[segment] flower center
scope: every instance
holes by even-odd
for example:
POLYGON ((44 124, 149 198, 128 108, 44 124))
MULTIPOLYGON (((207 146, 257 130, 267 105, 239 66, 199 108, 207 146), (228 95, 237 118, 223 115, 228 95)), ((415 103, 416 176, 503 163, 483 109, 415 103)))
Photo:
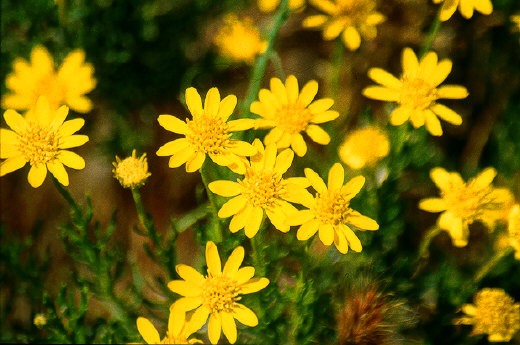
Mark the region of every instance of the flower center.
POLYGON ((346 222, 351 210, 349 206, 351 198, 346 195, 336 191, 328 191, 324 193, 317 195, 312 211, 314 214, 317 220, 324 224, 338 225, 346 222))
POLYGON ((481 188, 483 187, 476 188, 471 182, 460 186, 452 186, 452 189, 442 195, 444 199, 445 199, 449 209, 458 215, 462 216, 470 223, 477 220, 488 210, 498 209, 500 205, 496 204, 490 195, 491 195, 493 189, 489 187, 481 188))
POLYGON ((204 279, 202 296, 203 304, 211 310, 212 313, 224 311, 231 312, 234 307, 235 302, 239 301, 242 298, 238 296, 240 292, 240 288, 237 284, 236 281, 224 275, 216 277, 209 276, 204 279))
POLYGON ((371 11, 374 7, 373 1, 355 0, 339 0, 337 4, 337 17, 340 17, 346 20, 348 25, 352 25, 359 24, 363 23, 365 18, 371 11))
POLYGON ((307 126, 312 117, 311 113, 308 109, 304 107, 298 102, 292 104, 284 104, 278 111, 274 120, 277 121, 277 127, 281 127, 285 131, 294 134, 298 133, 306 129, 307 126))
POLYGON ((30 162, 31 165, 35 165, 44 164, 55 159, 58 154, 59 144, 59 137, 53 129, 46 127, 42 127, 38 124, 29 122, 28 127, 25 132, 20 134, 18 145, 18 150, 26 161, 30 162))
POLYGON ((424 80, 420 78, 405 76, 401 78, 402 85, 401 90, 400 88, 398 103, 412 108, 413 109, 423 110, 429 107, 434 101, 438 99, 437 90, 424 80))
POLYGON ((196 151, 204 153, 220 153, 225 147, 229 140, 230 135, 227 123, 219 117, 211 117, 202 115, 195 117, 191 120, 187 120, 188 131, 187 131, 186 136, 187 140, 196 148, 196 151))
POLYGON ((42 76, 36 86, 33 92, 33 96, 34 100, 33 104, 35 104, 39 96, 44 96, 47 98, 49 105, 50 110, 57 109, 64 104, 64 99, 65 93, 63 85, 55 74, 49 74, 51 75, 42 76))
POLYGON ((477 294, 475 302, 477 310, 474 317, 475 321, 474 326, 474 333, 479 334, 488 334, 513 335, 520 327, 520 304, 515 305, 513 299, 502 291, 493 289, 487 289, 477 294))
POLYGON ((115 178, 125 187, 135 188, 140 186, 144 184, 146 179, 151 175, 148 171, 148 165, 144 154, 139 160, 135 156, 135 150, 132 156, 120 161, 116 164, 114 170, 113 170, 115 178))
POLYGON ((242 186, 241 193, 247 200, 251 204, 256 207, 261 207, 265 209, 273 207, 281 196, 286 192, 285 182, 280 174, 272 171, 273 170, 263 170, 258 172, 248 169, 245 174, 245 178, 238 183, 242 186))

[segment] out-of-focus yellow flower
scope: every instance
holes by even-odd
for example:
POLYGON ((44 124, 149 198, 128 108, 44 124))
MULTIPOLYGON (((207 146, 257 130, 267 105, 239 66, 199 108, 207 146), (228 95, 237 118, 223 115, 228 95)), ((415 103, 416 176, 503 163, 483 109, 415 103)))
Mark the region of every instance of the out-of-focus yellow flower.
POLYGON ((181 315, 190 310, 197 308, 190 320, 195 329, 202 328, 209 316, 208 331, 209 339, 214 345, 218 342, 222 330, 230 343, 235 343, 237 339, 237 331, 235 319, 246 326, 255 327, 258 323, 258 319, 254 312, 237 301, 241 299, 240 295, 254 293, 266 287, 269 283, 268 278, 253 278, 255 271, 254 267, 248 266, 240 268, 244 257, 244 248, 240 246, 234 249, 222 271, 221 260, 216 245, 211 241, 206 244, 206 262, 208 269, 207 276, 202 275, 191 267, 181 264, 176 266, 176 272, 185 280, 175 280, 168 283, 168 287, 174 292, 184 296, 175 302, 172 307, 172 313, 181 315))
POLYGON ((323 39, 328 40, 332 40, 341 35, 341 39, 346 47, 351 50, 357 50, 361 43, 361 36, 366 40, 373 40, 377 35, 376 25, 384 22, 386 18, 380 13, 375 10, 376 4, 376 0, 311 0, 310 3, 326 14, 315 15, 307 17, 302 23, 303 27, 310 28, 323 28, 323 39))
POLYGON ((20 110, 28 110, 34 107, 39 96, 45 96, 52 112, 62 105, 66 105, 76 112, 87 113, 92 109, 92 102, 84 95, 94 89, 97 81, 93 78, 94 69, 92 65, 85 62, 85 53, 80 48, 67 55, 56 74, 53 58, 44 46, 37 46, 32 50, 30 65, 26 60, 19 58, 15 60, 13 66, 14 72, 9 74, 6 79, 6 86, 12 92, 3 96, 2 107, 20 110))
MULTIPOLYGON (((263 12, 271 12, 275 10, 279 5, 281 2, 281 0, 258 0, 258 5, 259 9, 263 12)), ((305 5, 305 0, 289 0, 289 8, 293 11, 295 11, 303 9, 305 5)))
POLYGON ((260 32, 249 17, 239 20, 235 15, 231 14, 224 17, 224 26, 220 28, 214 39, 214 43, 218 48, 220 55, 238 62, 244 62, 248 64, 253 64, 256 56, 264 52, 267 47, 267 42, 261 39, 260 32))
POLYGON ((352 169, 360 169, 367 166, 373 166, 381 159, 388 155, 390 148, 388 136, 384 131, 376 127, 371 126, 360 129, 354 131, 345 137, 343 144, 340 146, 338 151, 340 159, 352 169))
POLYGON ((429 52, 419 61, 411 48, 404 48, 402 59, 403 73, 399 79, 380 68, 371 68, 368 73, 368 77, 383 86, 368 86, 362 92, 365 97, 383 101, 396 102, 399 106, 391 113, 390 124, 397 126, 402 124, 409 119, 415 128, 419 128, 425 124, 427 129, 432 135, 439 136, 443 133, 438 117, 454 125, 459 125, 463 122, 461 116, 449 108, 436 102, 440 99, 462 99, 467 97, 468 93, 465 87, 457 85, 450 85, 438 86, 444 81, 451 71, 452 63, 448 58, 438 62, 437 53, 429 52))
POLYGON ((40 328, 44 327, 47 323, 47 318, 44 314, 40 313, 38 314, 36 314, 33 321, 34 325, 38 328, 40 328))
POLYGON ((137 327, 139 332, 147 344, 202 344, 203 342, 197 339, 187 339, 199 329, 191 322, 186 322, 184 313, 175 314, 170 310, 168 325, 168 330, 166 336, 161 340, 158 332, 151 322, 147 319, 143 317, 139 317, 137 320, 137 327))
POLYGON ((503 217, 505 212, 511 205, 513 197, 507 189, 499 188, 494 188, 491 184, 497 173, 494 168, 487 168, 477 176, 466 183, 457 172, 448 172, 442 168, 437 167, 431 170, 430 175, 433 181, 441 191, 441 197, 424 199, 420 201, 419 208, 429 212, 442 212, 437 222, 439 228, 446 230, 450 235, 455 246, 460 247, 467 246, 469 234, 468 225, 478 221, 483 223, 492 231, 496 221, 503 217))
POLYGON ((147 179, 151 174, 148 170, 148 165, 146 157, 146 154, 144 154, 139 158, 136 157, 136 150, 134 149, 131 156, 126 158, 122 160, 116 155, 116 162, 113 162, 114 168, 112 171, 114 173, 114 177, 117 179, 124 188, 129 188, 133 189, 141 187, 145 184, 147 179))
POLYGON ((299 202, 309 209, 298 211, 288 218, 288 225, 300 225, 297 234, 297 238, 302 241, 309 239, 318 231, 320 240, 327 246, 334 243, 340 253, 347 253, 349 247, 358 253, 363 249, 360 241, 350 226, 356 227, 360 230, 378 230, 379 226, 374 220, 361 214, 350 207, 350 201, 359 193, 365 182, 364 176, 358 176, 343 185, 344 181, 344 169, 340 163, 335 163, 329 172, 327 186, 318 174, 309 168, 305 169, 305 175, 313 187, 317 192, 316 197, 304 198, 299 202))
POLYGON ((511 22, 514 24, 513 31, 518 32, 520 32, 520 14, 515 14, 510 17, 511 22))
POLYGON ((436 4, 444 2, 441 8, 439 18, 442 21, 446 21, 452 17, 458 6, 460 14, 467 19, 472 18, 474 10, 475 10, 485 15, 491 14, 493 10, 493 6, 491 0, 432 0, 436 4))
POLYGON ((508 215, 508 222, 509 242, 515 251, 515 259, 520 260, 520 204, 515 204, 511 209, 508 215))
POLYGON ((250 239, 258 232, 265 212, 273 225, 279 230, 283 232, 289 231, 289 227, 285 222, 286 216, 298 210, 288 202, 299 203, 301 199, 310 196, 306 189, 309 185, 305 178, 293 178, 283 179, 283 175, 291 165, 294 155, 293 151, 289 149, 284 150, 277 157, 277 149, 275 144, 268 145, 265 149, 260 140, 256 138, 253 144, 257 150, 257 154, 251 157, 246 169, 244 179, 237 179, 237 182, 229 181, 212 181, 208 186, 213 193, 227 197, 234 197, 221 207, 218 216, 222 218, 233 216, 229 226, 230 231, 234 233, 245 227, 245 233, 250 239))
POLYGON ((507 294, 503 289, 495 288, 484 288, 476 293, 474 297, 474 304, 464 304, 461 309, 466 315, 456 320, 455 324, 473 325, 472 335, 487 334, 490 342, 509 342, 515 334, 520 328, 520 303, 515 303, 514 299, 507 294))
POLYGON ((170 168, 177 168, 186 162, 186 172, 193 172, 198 170, 202 167, 207 155, 218 165, 226 166, 235 172, 243 174, 245 170, 244 161, 244 156, 250 156, 256 154, 256 149, 249 143, 242 141, 231 139, 232 132, 247 130, 254 127, 255 119, 242 119, 227 121, 229 117, 233 112, 237 102, 236 96, 230 95, 221 100, 218 88, 211 88, 207 93, 203 109, 201 97, 195 88, 191 87, 186 90, 186 104, 193 117, 189 120, 183 121, 171 115, 159 115, 158 120, 159 124, 168 131, 184 135, 186 137, 174 140, 160 147, 156 154, 160 156, 171 156, 169 163, 170 168))
POLYGON ((330 137, 318 124, 334 120, 339 116, 339 112, 328 109, 335 103, 331 98, 320 99, 313 102, 318 90, 318 84, 315 80, 309 81, 299 92, 298 80, 292 75, 286 79, 285 85, 277 78, 271 78, 270 83, 271 90, 263 89, 259 91, 259 100, 252 103, 250 109, 252 113, 260 115, 262 119, 256 120, 256 127, 261 128, 273 128, 266 136, 264 140, 266 145, 276 143, 278 148, 286 148, 290 146, 298 156, 303 157, 307 151, 307 146, 301 134, 304 130, 310 138, 319 144, 326 145, 330 142, 330 137))
POLYGON ((78 155, 66 149, 83 145, 90 139, 85 135, 74 135, 84 124, 84 120, 80 118, 65 121, 69 110, 68 106, 62 106, 56 110, 50 109, 46 98, 42 96, 38 100, 30 117, 25 118, 10 108, 4 114, 4 118, 7 124, 12 130, 0 129, 0 158, 7 159, 0 164, 0 177, 24 167, 28 162, 31 166, 28 175, 28 180, 31 186, 36 188, 42 185, 49 170, 60 183, 66 186, 70 183, 64 165, 74 169, 84 169, 85 161, 78 155))

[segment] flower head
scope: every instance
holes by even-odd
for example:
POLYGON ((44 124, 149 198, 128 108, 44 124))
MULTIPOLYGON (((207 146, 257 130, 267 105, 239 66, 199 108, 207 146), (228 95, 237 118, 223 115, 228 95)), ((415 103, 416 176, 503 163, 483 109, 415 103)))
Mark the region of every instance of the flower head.
POLYGON ((520 204, 515 204, 510 210, 508 216, 508 224, 509 242, 515 251, 515 258, 520 261, 520 204))
POLYGON ((466 315, 456 320, 455 324, 473 325, 472 335, 487 334, 489 342, 506 342, 510 341, 517 331, 520 330, 520 303, 516 303, 503 289, 495 288, 484 288, 476 293, 474 297, 474 304, 466 304, 462 306, 462 310, 466 315))
POLYGON ((302 25, 307 28, 323 28, 323 37, 326 41, 335 39, 340 35, 343 42, 346 47, 351 50, 355 50, 359 48, 361 41, 361 36, 368 41, 375 38, 377 34, 376 24, 377 25, 385 21, 385 17, 380 13, 375 10, 376 4, 376 0, 311 0, 311 3, 325 14, 309 16, 303 21, 302 25))
POLYGON ((44 314, 40 313, 39 313, 35 315, 33 322, 36 327, 41 329, 43 327, 47 324, 47 318, 44 314))
POLYGON ((345 137, 343 144, 340 146, 338 151, 340 159, 352 169, 360 169, 366 166, 373 166, 381 159, 388 155, 390 148, 388 136, 384 131, 375 127, 367 127, 354 131, 345 137))
POLYGON ((195 88, 191 87, 186 90, 186 102, 189 110, 193 117, 183 121, 171 115, 159 115, 158 120, 159 124, 168 131, 184 135, 185 137, 174 140, 160 147, 157 152, 158 156, 171 156, 169 163, 169 168, 177 168, 186 162, 186 172, 198 171, 202 166, 207 154, 217 165, 226 166, 238 173, 244 173, 244 156, 252 156, 257 152, 252 145, 242 141, 231 139, 232 132, 250 129, 254 126, 254 119, 242 119, 227 121, 236 106, 237 100, 236 96, 230 95, 221 100, 218 88, 211 88, 207 93, 203 109, 200 95, 195 88))
MULTIPOLYGON (((259 9, 263 12, 271 12, 275 10, 280 4, 282 0, 258 0, 258 5, 259 9)), ((293 11, 295 11, 303 9, 305 5, 305 0, 289 0, 289 9, 293 11)))
POLYGON ((85 135, 74 135, 84 124, 84 120, 80 118, 65 121, 69 110, 67 106, 62 106, 56 110, 51 110, 45 97, 40 97, 30 115, 25 118, 10 108, 4 114, 4 118, 7 124, 12 130, 0 129, 0 158, 7 159, 0 164, 0 177, 19 169, 29 163, 31 167, 28 174, 28 180, 32 187, 36 188, 43 184, 48 169, 60 183, 66 186, 70 183, 64 165, 74 169, 83 169, 85 165, 83 158, 67 149, 83 145, 89 138, 85 135))
POLYGON ((222 330, 230 343, 235 343, 237 336, 237 331, 235 319, 247 326, 254 327, 258 324, 258 319, 253 311, 239 303, 242 295, 256 292, 266 287, 269 283, 268 278, 253 278, 255 270, 252 266, 240 267, 244 257, 244 248, 240 246, 234 249, 222 270, 220 257, 216 245, 211 241, 206 244, 206 263, 208 267, 207 276, 202 275, 192 268, 181 264, 176 266, 176 272, 185 280, 173 280, 167 286, 174 292, 184 296, 175 302, 172 307, 173 313, 178 314, 197 308, 190 320, 193 324, 194 330, 204 326, 209 315, 208 331, 210 340, 214 345, 218 342, 222 330))
POLYGON ((170 310, 168 325, 168 330, 166 336, 161 340, 158 332, 151 322, 147 319, 143 317, 139 317, 137 320, 137 327, 139 332, 147 344, 202 344, 202 340, 194 339, 187 340, 191 335, 199 329, 191 322, 186 322, 184 313, 175 314, 170 310))
POLYGON ((253 23, 251 18, 247 17, 240 21, 235 15, 231 14, 225 17, 224 20, 225 25, 219 30, 215 37, 214 42, 218 48, 221 55, 237 62, 244 62, 248 64, 253 64, 256 56, 264 52, 267 47, 267 42, 261 39, 260 33, 257 27, 253 23))
POLYGON ((114 174, 114 178, 116 178, 124 188, 129 188, 133 189, 141 187, 145 184, 147 179, 151 174, 148 170, 148 165, 146 157, 146 154, 144 154, 139 158, 136 157, 136 150, 134 149, 131 156, 126 158, 122 160, 116 155, 116 162, 113 162, 114 168, 112 171, 114 174))
POLYGON ((250 163, 247 163, 244 177, 236 182, 230 181, 215 181, 210 183, 208 187, 213 193, 227 197, 234 197, 222 206, 218 214, 221 218, 233 217, 229 226, 231 232, 236 232, 245 227, 245 234, 250 238, 254 237, 261 225, 265 213, 276 228, 283 232, 289 231, 289 227, 285 222, 286 216, 298 210, 288 202, 297 202, 310 193, 305 190, 309 185, 305 178, 292 178, 284 179, 282 176, 291 165, 294 155, 292 150, 286 149, 277 156, 277 149, 275 144, 268 145, 265 149, 260 140, 256 139, 253 143, 257 150, 257 154, 250 159, 250 163))
POLYGON ((513 195, 506 189, 494 188, 491 184, 497 172, 494 168, 487 168, 476 177, 465 183, 457 172, 449 172, 439 167, 431 170, 430 177, 441 191, 441 197, 423 199, 419 204, 420 209, 430 212, 443 212, 438 219, 437 223, 440 228, 448 231, 455 246, 460 247, 467 246, 469 234, 468 224, 478 221, 484 223, 489 229, 493 230, 495 222, 503 216, 504 211, 511 203, 513 195))
POLYGON ((305 174, 310 183, 317 192, 316 196, 302 199, 301 203, 309 209, 299 211, 288 218, 289 225, 300 225, 296 236, 300 240, 307 240, 319 230, 319 237, 323 244, 328 246, 333 242, 340 253, 347 253, 349 247, 359 253, 362 249, 362 244, 350 226, 355 227, 361 230, 378 230, 379 226, 374 220, 361 214, 350 207, 350 201, 359 193, 365 182, 364 176, 355 177, 344 185, 344 169, 340 163, 335 163, 329 172, 327 186, 318 174, 309 168, 305 169, 305 174))
POLYGON ((6 77, 6 86, 13 92, 3 96, 2 104, 3 108, 10 108, 18 110, 28 110, 34 107, 38 98, 42 95, 46 97, 51 111, 56 111, 61 105, 67 105, 73 110, 80 113, 88 113, 92 108, 92 102, 84 95, 94 89, 96 81, 93 77, 94 69, 92 65, 85 62, 85 52, 79 49, 74 51, 67 56, 57 72, 55 71, 54 60, 44 46, 36 46, 31 53, 31 63, 21 58, 16 59, 13 65, 14 71, 6 77))
POLYGON ((485 15, 490 15, 493 11, 493 6, 491 0, 433 0, 434 3, 437 4, 444 2, 441 8, 439 18, 442 21, 446 21, 452 17, 458 6, 460 14, 467 19, 472 18, 474 10, 475 10, 485 15))
POLYGON ((251 104, 250 111, 263 117, 256 120, 258 128, 273 128, 267 135, 264 141, 266 145, 276 143, 279 148, 286 148, 290 146, 298 156, 303 157, 308 149, 301 133, 305 131, 312 140, 326 146, 330 141, 330 137, 318 124, 334 120, 339 116, 339 112, 328 109, 335 103, 332 99, 328 98, 317 100, 312 102, 318 91, 318 84, 315 80, 308 82, 300 92, 297 79, 291 75, 286 80, 285 85, 277 78, 271 78, 270 83, 271 90, 263 89, 259 91, 259 100, 251 104))
POLYGON ((402 57, 403 75, 398 79, 380 68, 371 68, 367 74, 370 78, 383 86, 369 86, 363 90, 363 95, 369 98, 385 101, 396 102, 399 106, 391 113, 390 124, 397 126, 402 124, 409 119, 415 128, 419 128, 425 124, 427 129, 432 135, 439 136, 443 133, 438 117, 455 125, 459 125, 463 122, 461 116, 449 108, 436 102, 440 98, 453 99, 462 99, 467 97, 468 93, 465 87, 454 85, 446 85, 438 87, 446 78, 451 71, 452 63, 448 58, 438 62, 437 53, 429 52, 419 61, 413 51, 409 48, 405 48, 402 57))

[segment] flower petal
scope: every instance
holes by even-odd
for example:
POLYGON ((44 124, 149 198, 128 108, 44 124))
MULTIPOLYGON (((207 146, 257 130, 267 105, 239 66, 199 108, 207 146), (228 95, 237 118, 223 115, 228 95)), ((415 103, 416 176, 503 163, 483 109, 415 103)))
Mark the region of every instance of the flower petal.
POLYGON ((256 154, 256 148, 250 144, 246 142, 237 140, 230 140, 226 150, 228 150, 233 153, 240 156, 251 156, 255 154, 256 154))
POLYGON ((314 80, 308 81, 301 91, 298 100, 300 104, 304 107, 307 107, 312 101, 316 95, 318 91, 318 83, 314 80))
POLYGON ((434 73, 432 73, 429 77, 429 83, 432 87, 436 87, 442 83, 447 77, 451 71, 452 69, 452 62, 448 59, 444 59, 439 62, 436 67, 434 73))
POLYGON ((456 10, 460 0, 445 0, 440 10, 439 20, 443 21, 447 21, 453 15, 456 10))
POLYGON ((298 81, 294 75, 291 75, 287 77, 285 84, 285 86, 287 94, 288 101, 291 105, 292 104, 296 103, 297 99, 298 99, 299 91, 298 81))
POLYGON ((40 164, 38 165, 32 165, 29 171, 28 176, 28 181, 31 186, 35 188, 36 188, 42 185, 44 181, 47 174, 47 168, 45 164, 40 164))
POLYGON ((436 103, 432 107, 431 105, 431 110, 441 118, 446 121, 454 125, 458 125, 462 124, 463 121, 461 116, 454 111, 447 107, 441 104, 436 103))
POLYGON ((365 178, 360 175, 353 178, 348 182, 341 188, 341 193, 343 194, 347 194, 353 197, 358 194, 361 189, 364 186, 365 182, 365 178))
POLYGON ((401 107, 398 107, 391 113, 390 122, 392 125, 397 126, 401 125, 410 118, 413 109, 408 107, 403 106, 399 106, 401 107))
POLYGON ((218 216, 221 218, 227 218, 233 215, 234 215, 240 211, 246 206, 247 200, 243 195, 239 195, 227 201, 223 206, 222 206, 218 212, 218 216))
POLYGON ((294 157, 294 153, 291 149, 286 149, 280 153, 276 158, 276 161, 274 166, 274 170, 278 173, 282 175, 283 174, 288 170, 292 163, 294 157))
POLYGON ((228 340, 230 344, 234 344, 236 342, 237 338, 237 328, 232 314, 224 311, 220 313, 221 317, 222 325, 222 329, 224 334, 228 340))
POLYGON ((218 112, 218 117, 222 118, 223 121, 226 121, 233 112, 237 104, 237 97, 234 95, 229 95, 223 99, 220 104, 218 112))
POLYGON ((186 103, 190 112, 193 116, 200 116, 203 114, 202 101, 200 95, 195 88, 191 87, 186 89, 185 95, 186 103))
POLYGON ((244 228, 245 224, 249 221, 250 215, 253 209, 253 205, 247 205, 246 207, 239 212, 233 216, 229 225, 229 228, 232 233, 234 233, 238 231, 243 228, 244 228))
POLYGON ((6 122, 6 123, 14 132, 19 133, 20 133, 26 130, 27 124, 26 120, 17 112, 15 110, 9 109, 4 112, 3 116, 6 122))
POLYGON ((64 137, 69 136, 75 133, 79 130, 84 126, 85 120, 81 118, 78 118, 67 121, 66 121, 60 126, 59 130, 60 136, 64 137))
POLYGON ((307 108, 312 114, 314 114, 318 115, 329 110, 332 106, 334 104, 334 100, 331 98, 324 98, 315 101, 310 104, 307 108))
POLYGON ((219 313, 211 313, 209 320, 208 327, 208 333, 210 341, 213 344, 217 344, 220 338, 221 334, 221 317, 219 313))
POLYGON ((139 332, 147 344, 156 344, 160 343, 160 337, 158 332, 151 322, 147 319, 143 317, 138 317, 137 322, 137 327, 139 332))
POLYGON ((211 182, 208 184, 208 188, 214 193, 221 196, 226 197, 232 197, 237 195, 241 193, 241 187, 239 183, 231 181, 223 180, 218 180, 220 181, 215 181, 211 182))
MULTIPOLYGON (((402 61, 403 73, 414 73, 418 70, 419 66, 419 62, 414 52, 411 48, 406 48, 403 50, 402 57, 402 61)), ((450 1, 452 0, 448 0, 446 1, 450 1)))
POLYGON ((196 154, 191 157, 191 158, 187 160, 186 165, 186 171, 189 172, 194 172, 200 169, 202 166, 206 158, 206 154, 201 152, 196 152, 196 154))
MULTIPOLYGON (((347 223, 356 227, 362 230, 378 230, 379 226, 376 221, 368 217, 363 215, 356 211, 351 211, 351 213, 348 217, 347 219, 347 223)), ((349 239, 348 237, 347 235, 347 239, 349 239)))
POLYGON ((335 163, 329 171, 328 178, 328 190, 335 190, 339 189, 343 186, 344 178, 344 170, 343 166, 339 163, 335 163))
POLYGON ((193 333, 197 331, 204 326, 204 325, 208 319, 209 313, 210 315, 210 311, 207 307, 203 306, 200 306, 192 315, 189 321, 188 326, 189 326, 188 333, 193 333))
POLYGON ((238 246, 240 247, 235 248, 229 257, 224 266, 223 273, 225 275, 233 276, 237 273, 239 268, 243 261, 244 257, 244 249, 242 246, 238 246))
POLYGON ((202 285, 204 281, 204 277, 197 271, 193 268, 189 266, 183 264, 179 264, 177 265, 176 266, 176 271, 179 275, 182 278, 188 282, 193 285, 198 286, 202 285))
POLYGON ((216 117, 217 115, 220 104, 220 94, 217 88, 213 87, 207 92, 204 105, 204 112, 206 116, 211 117, 216 117))
POLYGON ((157 156, 170 156, 180 152, 184 150, 190 146, 190 145, 189 141, 185 138, 180 138, 175 140, 165 143, 167 144, 162 145, 156 153, 157 156))
POLYGON ((254 119, 236 119, 238 120, 234 120, 227 122, 228 127, 230 132, 242 131, 250 129, 254 127, 256 122, 254 119))
POLYGON ((343 231, 336 229, 336 231, 334 231, 334 243, 336 247, 340 253, 345 254, 348 252, 348 242, 346 239, 343 231))
POLYGON ((67 186, 69 185, 69 178, 67 173, 62 163, 58 160, 55 160, 47 162, 47 168, 49 171, 62 185, 67 186))
POLYGON ((241 323, 245 325, 250 327, 254 327, 258 325, 258 319, 256 315, 252 310, 245 306, 239 303, 236 303, 233 309, 233 314, 234 318, 238 320, 241 323))
POLYGON ((445 86, 441 86, 437 89, 438 93, 438 98, 453 99, 462 99, 466 98, 469 94, 466 88, 462 86, 454 85, 443 85, 445 86))
POLYGON ((271 78, 270 83, 270 88, 272 93, 275 97, 279 103, 283 105, 288 103, 288 99, 287 94, 285 87, 279 78, 271 78))
POLYGON ((305 168, 304 170, 305 176, 309 181, 315 190, 319 193, 323 193, 327 191, 327 187, 325 183, 321 177, 315 172, 311 169, 309 168, 305 168))
POLYGON ((170 290, 182 296, 187 297, 195 297, 202 293, 202 289, 198 286, 190 283, 184 280, 172 280, 174 281, 170 281, 167 285, 170 290))
POLYGON ((325 15, 313 15, 304 19, 302 23, 302 27, 307 28, 314 28, 318 27, 322 25, 327 21, 329 17, 325 15))
POLYGON ((425 120, 426 128, 432 135, 437 136, 441 136, 443 133, 441 125, 439 120, 434 113, 430 110, 426 109, 423 113, 425 116, 425 120))
POLYGON ((255 268, 251 266, 246 266, 241 268, 240 268, 236 274, 235 273, 235 278, 237 282, 238 286, 248 281, 254 276, 255 272, 255 268))
POLYGON ((447 205, 444 199, 436 198, 428 198, 420 201, 418 207, 423 210, 434 213, 445 211, 447 209, 447 205))
POLYGON ((390 89, 386 87, 378 86, 370 86, 363 89, 362 93, 365 97, 377 100, 384 101, 397 101, 399 96, 397 91, 393 89, 390 89))
POLYGON ((361 37, 359 33, 356 29, 356 28, 352 26, 348 26, 343 32, 341 37, 343 42, 348 49, 352 51, 356 50, 359 48, 361 41, 361 37))
POLYGON ((27 161, 21 156, 16 156, 7 159, 1 163, 0 164, 0 177, 19 169, 20 169, 26 165, 27 161))
POLYGON ((89 137, 85 135, 70 135, 72 136, 65 137, 60 140, 59 144, 59 148, 62 149, 77 147, 82 145, 89 141, 89 137))
POLYGON ((311 237, 318 231, 319 223, 318 221, 313 219, 301 225, 297 232, 297 239, 301 241, 303 241, 307 240, 311 237))
POLYGON ((206 262, 208 269, 208 273, 213 276, 219 276, 221 273, 221 262, 217 247, 214 242, 210 241, 208 241, 206 245, 206 262))
POLYGON ((253 208, 250 215, 249 216, 249 220, 245 225, 245 233, 248 238, 253 238, 259 230, 263 219, 264 211, 262 208, 258 207, 253 207, 253 208))
POLYGON ((174 133, 183 134, 185 134, 188 128, 186 122, 181 120, 176 117, 171 115, 163 114, 164 115, 159 115, 158 119, 157 119, 160 125, 165 129, 174 133))
POLYGON ((303 157, 306 154, 307 150, 307 146, 304 140, 302 135, 298 133, 291 135, 291 141, 290 143, 291 147, 294 151, 299 157, 303 157))
POLYGON ((330 224, 320 224, 318 230, 319 228, 319 237, 323 244, 327 246, 331 245, 333 241, 334 237, 334 230, 332 225, 330 224))
POLYGON ((361 252, 362 251, 362 247, 361 243, 359 239, 351 229, 346 226, 341 226, 341 230, 342 230, 349 244, 349 247, 353 249, 353 250, 357 252, 361 252))
POLYGON ((323 145, 328 145, 331 139, 329 135, 329 134, 320 127, 316 125, 311 124, 307 126, 306 132, 313 141, 317 143, 323 145))
POLYGON ((168 166, 171 168, 176 168, 187 162, 195 153, 193 147, 189 146, 184 149, 184 150, 180 151, 177 153, 172 155, 169 160, 168 166))
POLYGON ((381 85, 391 89, 398 89, 400 88, 402 84, 400 80, 395 77, 391 74, 380 68, 372 68, 368 70, 368 75, 372 80, 381 85))
POLYGON ((265 288, 269 283, 269 279, 265 278, 261 277, 263 278, 255 278, 251 279, 245 283, 240 286, 240 290, 241 294, 248 294, 256 292, 265 288))

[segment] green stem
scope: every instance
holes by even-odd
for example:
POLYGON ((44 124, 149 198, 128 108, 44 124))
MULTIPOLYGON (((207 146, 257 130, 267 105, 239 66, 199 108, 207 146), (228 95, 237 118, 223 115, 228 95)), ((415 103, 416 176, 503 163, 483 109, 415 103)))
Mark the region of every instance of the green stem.
POLYGON ((513 248, 509 246, 508 247, 503 249, 503 250, 498 251, 493 257, 479 269, 472 280, 472 285, 475 285, 474 286, 480 282, 498 263, 503 258, 513 252, 513 248))
POLYGON ((142 225, 145 230, 148 237, 150 237, 155 245, 160 247, 161 243, 160 239, 155 229, 153 222, 149 218, 144 208, 139 190, 137 188, 132 190, 132 194, 133 198, 136 208, 139 219, 142 225))
POLYGON ((253 101, 257 98, 261 83, 266 70, 267 62, 273 50, 275 38, 288 17, 289 11, 288 0, 283 0, 279 8, 274 17, 274 24, 272 29, 269 33, 267 40, 268 45, 265 52, 259 56, 253 68, 251 79, 241 111, 243 117, 248 117, 250 106, 253 101))
POLYGON ((215 243, 219 243, 223 240, 222 232, 218 215, 218 206, 216 201, 215 194, 211 192, 208 186, 210 182, 209 172, 207 167, 208 163, 207 160, 201 168, 200 171, 203 183, 207 193, 212 215, 212 224, 211 231, 208 235, 210 240, 214 241, 215 243))
POLYGON ((440 233, 442 232, 442 229, 437 226, 434 226, 428 231, 422 240, 419 247, 418 260, 419 260, 423 258, 427 258, 429 255, 429 247, 434 238, 440 233))
POLYGON ((75 213, 75 214, 79 214, 81 211, 80 207, 77 204, 68 190, 62 185, 57 180, 54 176, 50 176, 55 186, 58 190, 59 192, 64 198, 75 213))
POLYGON ((337 100, 339 93, 341 74, 345 49, 344 45, 340 37, 338 37, 335 42, 333 54, 333 66, 331 67, 330 82, 331 95, 334 100, 337 100))
POLYGON ((423 57, 430 49, 437 34, 442 24, 440 20, 440 11, 439 11, 436 16, 434 21, 431 26, 429 30, 428 35, 424 44, 421 49, 419 54, 419 58, 423 57))

